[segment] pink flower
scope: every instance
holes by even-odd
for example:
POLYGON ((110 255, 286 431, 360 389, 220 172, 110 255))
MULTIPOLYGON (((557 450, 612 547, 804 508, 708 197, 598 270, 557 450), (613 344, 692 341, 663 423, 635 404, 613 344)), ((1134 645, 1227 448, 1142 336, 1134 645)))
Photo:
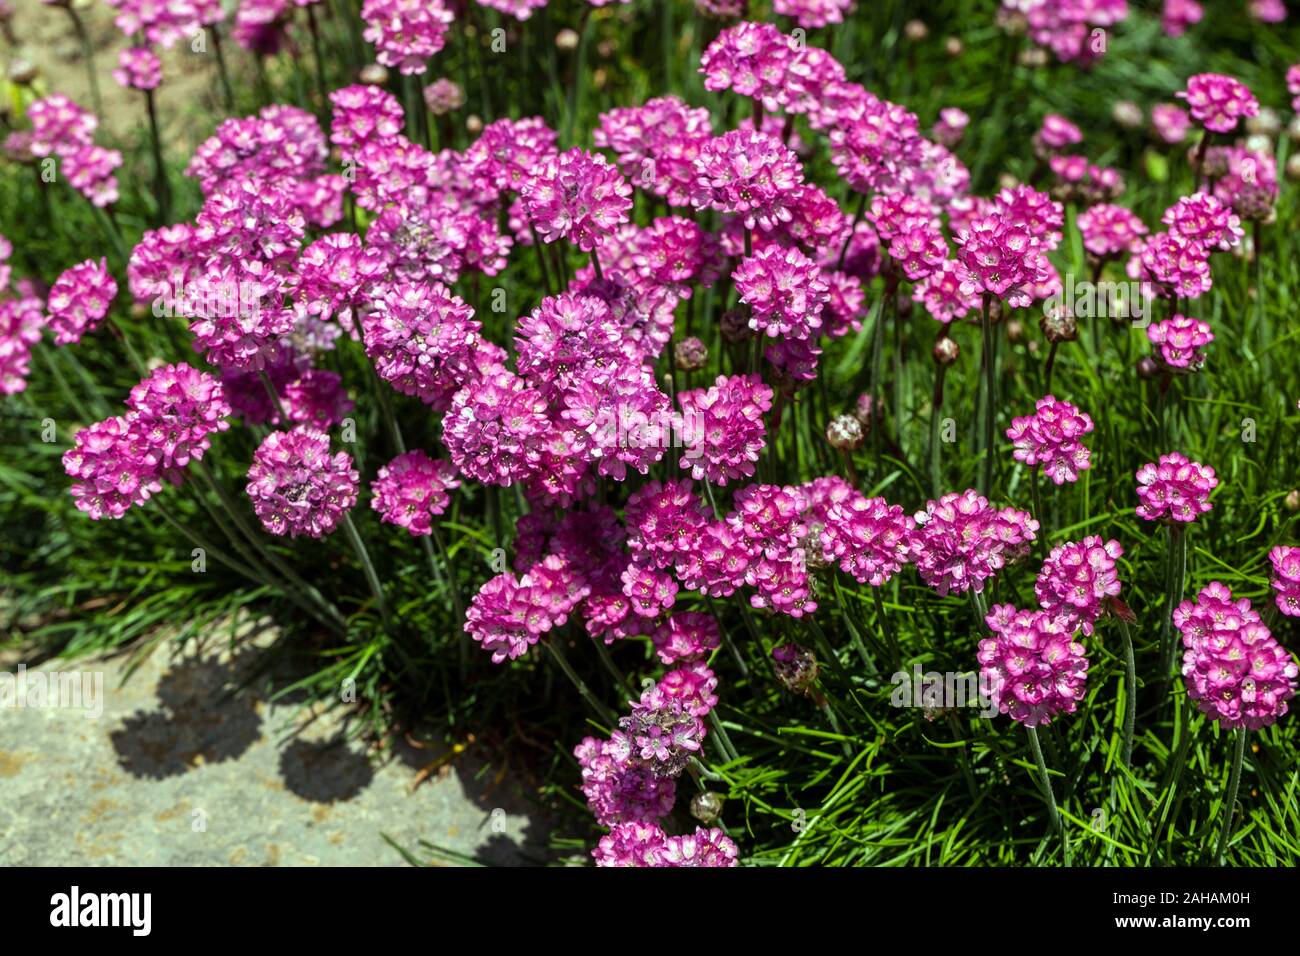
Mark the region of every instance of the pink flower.
POLYGON ((629 763, 642 765, 659 776, 676 777, 684 770, 692 757, 700 751, 706 732, 702 719, 690 713, 681 699, 659 692, 657 687, 645 692, 629 714, 619 720, 619 727, 610 738, 616 753, 627 752, 629 763))
POLYGON ((274 535, 323 537, 334 530, 357 501, 359 477, 350 456, 345 451, 330 455, 328 435, 310 428, 299 428, 289 432, 275 431, 269 433, 256 450, 249 470, 247 491, 262 526, 274 535))
POLYGON ((646 567, 630 564, 622 574, 623 594, 631 601, 631 610, 640 616, 654 618, 668 611, 675 601, 678 585, 671 575, 646 567))
POLYGON ((1065 117, 1058 114, 1046 114, 1043 119, 1040 129, 1033 137, 1033 144, 1036 152, 1044 156, 1062 151, 1083 141, 1082 133, 1078 127, 1065 117))
POLYGON ((1060 401, 1049 395, 1037 400, 1035 413, 1031 416, 1015 418, 1005 435, 1014 443, 1013 458, 1030 466, 1043 465, 1044 474, 1058 485, 1078 480, 1078 472, 1090 468, 1090 453, 1080 440, 1093 430, 1093 423, 1090 417, 1068 402, 1060 401))
POLYGON ((1189 26, 1199 23, 1203 16, 1203 6, 1195 0, 1164 0, 1161 17, 1162 27, 1166 35, 1173 37, 1178 37, 1184 34, 1189 26))
POLYGON ((1148 233, 1148 229, 1141 219, 1128 209, 1117 205, 1102 203, 1090 207, 1079 214, 1077 223, 1086 250, 1099 258, 1112 258, 1139 251, 1141 238, 1148 233))
POLYGON ((469 478, 487 484, 507 486, 531 477, 541 461, 544 443, 554 428, 547 414, 547 405, 542 395, 503 367, 491 367, 455 394, 443 422, 443 439, 457 468, 469 478))
POLYGON ((593 135, 595 146, 615 151, 620 169, 637 186, 664 199, 672 206, 688 206, 695 189, 695 161, 702 146, 712 138, 712 127, 707 109, 690 107, 676 96, 670 95, 649 100, 641 106, 617 108, 602 114, 593 135))
POLYGON ((936 270, 916 284, 912 297, 913 301, 921 303, 933 319, 945 325, 962 318, 972 311, 978 311, 981 305, 979 296, 969 272, 959 260, 945 258, 936 270), (970 293, 964 292, 962 288, 971 288, 970 293))
POLYGON ((1210 290, 1212 283, 1206 249, 1197 243, 1186 240, 1170 232, 1160 232, 1145 243, 1140 255, 1140 275, 1157 286, 1163 295, 1170 297, 1195 298, 1210 290))
POLYGON ((261 180, 301 180, 323 173, 328 153, 325 137, 315 117, 304 110, 282 104, 273 104, 264 108, 255 116, 226 119, 218 126, 215 132, 196 149, 186 170, 186 175, 197 178, 206 197, 221 191, 225 187, 238 184, 228 195, 237 195, 250 189, 245 180, 254 177, 261 180))
POLYGON ((855 491, 846 501, 833 503, 826 509, 820 537, 820 544, 827 560, 837 560, 842 571, 853 576, 858 582, 878 587, 884 584, 906 564, 914 547, 917 524, 914 518, 905 514, 900 506, 888 504, 883 498, 867 498, 855 491))
POLYGON ((686 447, 679 466, 690 470, 695 480, 706 480, 720 485, 753 475, 759 454, 765 443, 765 428, 762 417, 771 407, 774 392, 756 375, 719 376, 711 388, 682 391, 677 396, 682 409, 682 436, 686 447))
POLYGON ((333 108, 330 142, 342 149, 345 156, 351 156, 365 144, 389 142, 399 135, 404 123, 404 113, 397 98, 377 86, 358 84, 334 90, 329 98, 333 108))
POLYGON ((128 415, 145 445, 156 453, 162 468, 184 468, 191 459, 200 460, 210 446, 209 435, 229 428, 226 417, 233 413, 224 396, 223 387, 218 379, 183 363, 158 367, 145 379, 133 387, 126 403, 131 411, 128 415))
POLYGON ((1215 197, 1203 192, 1199 192, 1181 198, 1164 213, 1161 222, 1169 227, 1169 232, 1188 242, 1196 244, 1207 250, 1217 249, 1228 250, 1237 247, 1244 235, 1239 219, 1228 206, 1215 197))
POLYGON ((1177 372, 1196 372, 1203 366, 1205 359, 1202 349, 1214 339, 1209 324, 1201 320, 1176 314, 1169 319, 1148 326, 1146 333, 1150 342, 1160 347, 1160 356, 1167 368, 1177 372))
POLYGON ((1206 73, 1192 76, 1188 79, 1186 89, 1175 94, 1179 98, 1185 100, 1193 118, 1200 122, 1209 132, 1228 133, 1236 129, 1241 118, 1255 116, 1259 111, 1259 104, 1246 86, 1234 78, 1219 74, 1206 73))
POLYGON ((669 867, 719 867, 726 868, 738 866, 739 850, 735 843, 719 828, 704 829, 697 827, 694 833, 667 837, 662 844, 653 854, 652 866, 669 867))
POLYGON ((449 26, 455 18, 442 0, 365 0, 360 14, 366 26, 362 36, 376 47, 376 59, 382 65, 397 68, 402 75, 425 73, 426 61, 444 47, 449 26))
POLYGON ((1148 463, 1139 468, 1136 474, 1138 485, 1137 492, 1140 502, 1136 509, 1137 516, 1148 520, 1169 523, 1189 523, 1212 508, 1208 496, 1218 484, 1214 469, 1188 459, 1178 452, 1161 455, 1158 463, 1148 463))
POLYGON ((793 217, 792 208, 805 175, 797 158, 779 139, 764 133, 741 129, 731 131, 704 143, 695 161, 696 189, 691 201, 698 208, 711 208, 741 216, 746 229, 774 230, 778 223, 789 222, 793 217))
POLYGON ((773 9, 776 14, 797 18, 798 26, 809 29, 813 29, 844 22, 844 14, 852 4, 853 0, 774 0, 773 9))
POLYGON ((1061 203, 1027 185, 1020 185, 1012 188, 1003 189, 994 200, 993 210, 1009 223, 1014 223, 1027 228, 1039 246, 1046 251, 1052 251, 1058 246, 1062 238, 1062 229, 1064 221, 1064 210, 1061 203))
POLYGON ((998 511, 981 495, 970 489, 960 493, 950 493, 927 503, 926 510, 916 514, 915 520, 919 528, 913 539, 912 558, 923 580, 944 596, 952 592, 983 591, 985 582, 1004 566, 1024 556, 1039 527, 1039 523, 1026 513, 1007 508, 998 511))
POLYGON ((829 288, 820 270, 814 262, 797 249, 771 246, 743 259, 732 275, 740 300, 750 307, 749 327, 774 338, 779 336, 805 339, 815 337, 822 324, 822 312, 829 298, 829 288))
POLYGON ((1300 62, 1289 67, 1286 73, 1286 82, 1289 93, 1295 98, 1292 102, 1292 109, 1296 112, 1300 112, 1300 62))
POLYGON ((785 85, 786 73, 795 56, 795 49, 790 39, 771 23, 742 22, 720 32, 701 56, 699 71, 705 78, 705 89, 713 91, 729 89, 740 96, 760 99, 767 110, 777 110, 785 85))
POLYGON ((373 509, 380 513, 382 520, 405 528, 414 536, 428 535, 432 533, 432 518, 442 514, 450 503, 449 490, 460 486, 454 467, 446 461, 434 461, 422 450, 416 449, 396 457, 379 470, 376 479, 371 485, 373 509))
POLYGON ((582 381, 591 381, 591 374, 598 374, 597 381, 604 383, 618 373, 627 357, 627 349, 620 328, 607 304, 596 296, 568 293, 545 297, 536 309, 519 320, 516 331, 517 368, 530 384, 551 399, 582 381))
POLYGON ((667 665, 701 659, 720 646, 720 629, 717 621, 712 615, 694 612, 679 612, 671 615, 657 627, 651 636, 657 653, 661 661, 667 665))
MULTIPOLYGON (((423 88, 422 95, 427 108, 434 116, 443 116, 461 108, 465 103, 465 92, 457 83, 444 76, 423 88)), ((545 5, 545 0, 524 0, 539 6, 545 5)))
POLYGON ((74 447, 63 454, 62 462, 68 475, 74 479, 71 492, 76 507, 94 520, 121 518, 130 507, 142 504, 162 488, 162 472, 157 451, 146 442, 142 433, 125 417, 114 417, 93 424, 76 432, 74 447))
POLYGON ((112 300, 117 295, 117 285, 107 268, 106 259, 102 257, 98 263, 89 259, 64 271, 54 282, 48 298, 49 324, 58 345, 76 344, 89 332, 94 330, 107 314, 112 300))
POLYGON ((1122 546, 1115 540, 1104 540, 1097 536, 1089 536, 1080 541, 1062 544, 1053 548, 1044 564, 1035 584, 1035 592, 1042 610, 1059 619, 1070 633, 1081 628, 1085 635, 1092 635, 1094 623, 1102 613, 1104 599, 1119 595, 1121 588, 1114 562, 1123 555, 1122 546))
POLYGON ((1167 144, 1176 144, 1184 141, 1191 124, 1191 119, 1187 111, 1174 104, 1168 103, 1163 103, 1153 106, 1151 113, 1153 127, 1161 140, 1167 144))
POLYGON ((933 138, 946 147, 950 149, 958 145, 963 137, 971 118, 962 110, 955 107, 948 107, 940 110, 938 118, 932 128, 933 138))
POLYGON ((26 113, 32 127, 29 147, 32 155, 41 158, 54 154, 64 158, 93 143, 93 137, 98 125, 98 118, 63 94, 52 94, 29 104, 26 113))
POLYGON ((116 202, 119 198, 118 183, 113 171, 122 165, 123 160, 120 152, 93 145, 79 148, 63 156, 61 165, 63 173, 67 176, 69 184, 98 208, 104 208, 116 202))
POLYGON ((114 79, 124 87, 147 91, 156 89, 162 81, 162 70, 161 61, 155 53, 146 47, 135 47, 122 50, 119 55, 119 68, 113 72, 114 79))
POLYGON ((610 741, 587 737, 573 750, 581 768, 582 783, 581 788, 590 809, 599 825, 617 827, 617 838, 608 844, 602 843, 613 860, 646 861, 646 854, 661 845, 662 833, 657 827, 638 831, 641 837, 630 836, 621 824, 636 823, 644 825, 669 814, 675 801, 676 779, 658 775, 642 765, 632 762, 625 748, 618 748, 610 741))
POLYGON ((754 556, 748 543, 742 534, 723 521, 712 521, 702 531, 699 548, 688 555, 678 557, 675 570, 685 587, 707 596, 726 597, 731 595, 744 583, 754 556))
POLYGON ((1280 613, 1289 616, 1300 616, 1300 548, 1279 546, 1272 549, 1268 554, 1273 567, 1272 588, 1276 592, 1275 601, 1280 613))
POLYGON ((1287 17, 1287 9, 1283 0, 1250 0, 1248 9, 1252 17, 1262 23, 1280 23, 1285 21, 1287 17))
POLYGON ((898 186, 906 173, 921 162, 924 155, 924 138, 920 135, 917 116, 904 108, 862 90, 839 111, 829 135, 832 161, 838 174, 857 192, 868 193, 898 186))
POLYGON ((655 568, 666 568, 679 559, 689 559, 698 548, 709 517, 690 480, 683 479, 669 482, 649 481, 630 495, 624 512, 628 530, 628 546, 637 561, 655 568))
POLYGON ((494 9, 512 16, 521 21, 527 21, 531 16, 533 11, 546 6, 548 0, 475 0, 482 6, 494 9))
POLYGON ((621 224, 629 220, 632 189, 620 173, 602 157, 575 148, 545 161, 524 185, 521 192, 529 219, 547 243, 565 238, 584 251, 592 251, 621 224))
POLYGON ((1245 599, 1234 601, 1230 589, 1218 582, 1213 582, 1198 594, 1196 602, 1184 601, 1174 612, 1174 622, 1181 632, 1185 649, 1182 671, 1189 697, 1197 702, 1198 709, 1227 728, 1257 729, 1271 725, 1288 712, 1288 702, 1295 694, 1298 667, 1289 653, 1279 644, 1245 599))
POLYGON ((1009 607, 991 609, 989 627, 996 630, 993 636, 980 641, 978 656, 981 686, 989 688, 1000 712, 1030 728, 1046 725, 1062 713, 1073 713, 1085 693, 1088 663, 1083 646, 1072 640, 1072 629, 1046 612, 1015 611, 1009 607))
POLYGON ((1009 221, 996 213, 976 220, 956 240, 959 247, 958 257, 969 273, 969 279, 960 289, 964 294, 985 293, 997 298, 1007 298, 1010 304, 1018 307, 1028 305, 1032 286, 1046 278, 1046 261, 1037 247, 1032 233, 1027 227, 1009 221))
POLYGON ((299 301, 304 303, 309 314, 326 319, 336 318, 344 330, 357 337, 355 313, 369 303, 374 291, 388 274, 388 263, 378 250, 364 247, 360 238, 352 233, 328 233, 304 249, 295 263, 295 272, 299 281, 299 301))
POLYGON ((141 34, 148 41, 170 49, 178 39, 191 36, 201 24, 210 24, 214 22, 212 11, 204 9, 210 5, 194 0, 108 0, 109 5, 116 10, 115 24, 122 33, 129 37, 141 34))

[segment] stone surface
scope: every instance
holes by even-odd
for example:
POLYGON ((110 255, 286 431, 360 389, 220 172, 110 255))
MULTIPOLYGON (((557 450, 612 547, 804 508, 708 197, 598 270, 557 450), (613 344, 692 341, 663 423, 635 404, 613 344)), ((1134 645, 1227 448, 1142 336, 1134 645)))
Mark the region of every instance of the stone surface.
MULTIPOLYGON (((315 709, 301 700, 270 700, 271 677, 256 676, 251 664, 271 632, 244 635, 233 654, 225 638, 203 649, 159 640, 147 655, 45 662, 26 675, 87 675, 80 706, 0 707, 0 865, 403 865, 406 861, 384 835, 422 861, 453 865, 461 859, 502 866, 542 862, 547 830, 511 776, 464 752, 409 748, 379 757, 366 753, 345 722, 345 708, 315 709), (100 678, 103 696, 90 696, 100 678), (420 846, 422 840, 451 854, 420 846)), ((18 662, 0 660, 0 673, 18 676, 18 662)))

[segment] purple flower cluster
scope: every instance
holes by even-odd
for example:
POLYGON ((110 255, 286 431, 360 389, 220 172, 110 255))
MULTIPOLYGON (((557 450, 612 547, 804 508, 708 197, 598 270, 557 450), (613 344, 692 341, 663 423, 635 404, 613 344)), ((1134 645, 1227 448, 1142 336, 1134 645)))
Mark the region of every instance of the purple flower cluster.
POLYGON ((342 522, 358 499, 359 476, 350 457, 346 452, 330 453, 328 436, 314 429, 303 427, 288 431, 274 431, 268 434, 255 451, 248 473, 247 491, 261 524, 269 533, 280 536, 321 538, 330 533, 342 522))
POLYGON ((89 259, 64 271, 55 281, 50 290, 47 306, 49 317, 48 323, 58 345, 76 344, 89 332, 94 330, 107 314, 112 300, 117 295, 117 284, 107 267, 106 259, 101 257, 98 263, 89 259))
POLYGON ((1189 523, 1212 508, 1208 498, 1218 482, 1214 469, 1188 459, 1179 452, 1161 455, 1158 461, 1145 464, 1135 473, 1138 483, 1137 492, 1140 502, 1136 509, 1137 515, 1145 520, 1169 523, 1189 523))
POLYGON ((1086 635, 1092 634, 1094 623, 1103 611, 1105 599, 1117 596, 1121 589, 1115 563, 1123 554, 1122 546, 1116 540, 1104 540, 1097 536, 1088 536, 1080 541, 1066 543, 1053 548, 1045 562, 1035 584, 1035 592, 1042 610, 1061 621, 1070 633, 1080 629, 1086 635))
POLYGON ((1073 641, 1073 628, 1046 611, 1020 611, 1009 605, 991 607, 986 622, 994 635, 980 641, 978 655, 981 685, 989 690, 1000 712, 1030 728, 1046 725, 1061 714, 1073 713, 1085 694, 1088 662, 1083 645, 1073 641))
POLYGON ((1279 546, 1270 550, 1269 557, 1273 571, 1271 582, 1272 588, 1276 592, 1275 601, 1278 611, 1287 616, 1300 616, 1300 548, 1279 546))
POLYGON ((1013 458, 1032 467, 1042 465, 1044 474, 1057 485, 1078 480, 1078 472, 1090 468, 1090 451, 1082 443, 1082 438, 1093 430, 1093 422, 1089 416, 1071 404, 1049 395, 1037 400, 1034 415, 1015 418, 1005 434, 1014 444, 1013 458))
POLYGON ((961 493, 954 492, 928 502, 925 510, 914 517, 918 527, 912 543, 912 560, 923 580, 943 595, 971 590, 982 593, 986 581, 1006 565, 1026 556, 1040 523, 1026 513, 1011 508, 995 509, 976 491, 969 489, 961 493))
POLYGON ((1165 367, 1174 372, 1184 373, 1197 371, 1203 366, 1205 359, 1202 349, 1214 340, 1209 324, 1201 320, 1176 314, 1171 318, 1149 325, 1146 331, 1148 340, 1159 348, 1159 355, 1165 367))
POLYGON ((447 461, 434 461, 422 450, 416 449, 397 456, 378 470, 376 479, 371 486, 373 509, 380 513, 382 520, 405 528, 413 537, 432 534, 432 519, 445 511, 450 502, 448 491, 460 486, 454 468, 447 461))

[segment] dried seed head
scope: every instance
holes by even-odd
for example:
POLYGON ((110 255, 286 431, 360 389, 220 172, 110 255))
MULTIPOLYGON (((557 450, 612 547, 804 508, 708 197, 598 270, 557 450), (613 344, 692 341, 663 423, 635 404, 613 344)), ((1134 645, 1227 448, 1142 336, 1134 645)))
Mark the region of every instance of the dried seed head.
POLYGON ((737 307, 724 312, 720 318, 722 338, 729 343, 738 343, 747 341, 753 337, 754 332, 750 329, 746 311, 737 307))
POLYGON ((674 357, 676 368, 682 371, 695 371, 704 367, 707 362, 708 352, 704 343, 698 337, 690 337, 676 342, 674 353, 674 357))
POLYGON ((580 38, 578 33, 574 30, 570 28, 563 28, 556 34, 555 41, 557 48, 563 51, 572 51, 576 49, 579 44, 580 38))
POLYGON ((1145 123, 1145 115, 1143 109, 1136 103, 1130 100, 1116 101, 1112 109, 1112 115, 1117 124, 1128 131, 1142 128, 1145 123))
POLYGON ((936 341, 932 353, 934 360, 941 366, 949 366, 956 362, 960 354, 960 348, 954 339, 945 336, 936 341))
POLYGON ((817 679, 819 668, 815 657, 810 650, 798 644, 788 643, 774 648, 771 653, 774 672, 778 680, 786 689, 796 693, 807 694, 817 679))
POLYGON ((1057 305, 1046 310, 1040 321, 1040 328, 1049 342, 1056 342, 1075 341, 1078 337, 1077 321, 1071 310, 1063 305, 1057 305))
POLYGON ((862 445, 864 438, 864 430, 861 422, 854 415, 840 415, 833 418, 826 428, 826 437, 829 444, 835 448, 848 451, 855 450, 862 445))
POLYGON ((368 85, 381 86, 387 83, 389 74, 387 69, 383 65, 376 63, 372 63, 367 65, 360 70, 358 76, 360 83, 368 85))
POLYGON ((1300 511, 1300 490, 1292 490, 1286 496, 1284 500, 1284 505, 1289 511, 1293 512, 1300 511))

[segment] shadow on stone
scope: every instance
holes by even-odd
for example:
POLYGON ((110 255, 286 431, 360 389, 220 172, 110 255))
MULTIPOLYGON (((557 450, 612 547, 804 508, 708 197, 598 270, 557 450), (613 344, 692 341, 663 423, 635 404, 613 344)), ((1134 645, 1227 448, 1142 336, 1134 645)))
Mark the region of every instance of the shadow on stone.
POLYGON ((235 666, 208 659, 190 658, 176 664, 160 679, 157 689, 160 710, 138 712, 124 719, 122 727, 109 735, 121 768, 138 777, 159 779, 180 775, 201 765, 239 758, 260 736, 261 720, 252 696, 229 694, 237 679, 235 666))
POLYGON ((374 773, 367 758, 350 750, 345 742, 340 740, 315 742, 295 740, 281 751, 279 763, 280 773, 288 790, 304 800, 322 803, 330 803, 354 798, 371 783, 374 773))

